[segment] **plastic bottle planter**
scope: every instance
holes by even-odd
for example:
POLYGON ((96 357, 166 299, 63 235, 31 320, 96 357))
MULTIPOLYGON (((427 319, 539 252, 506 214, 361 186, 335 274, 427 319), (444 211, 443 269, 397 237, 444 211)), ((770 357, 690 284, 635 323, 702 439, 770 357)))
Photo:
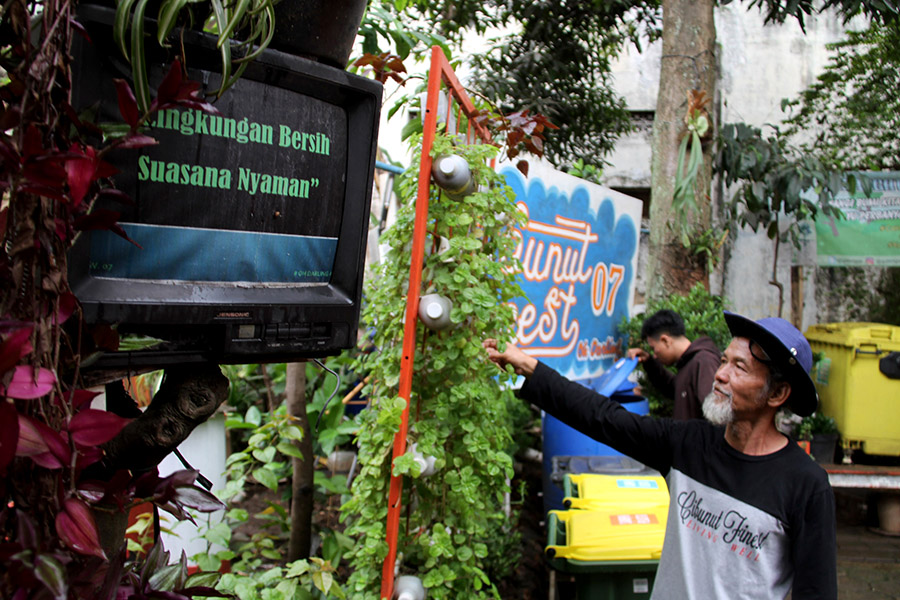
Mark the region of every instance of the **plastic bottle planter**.
POLYGON ((418 577, 411 575, 404 575, 397 578, 394 587, 394 600, 425 600, 425 589, 421 581, 418 577))
POLYGON ((451 326, 450 315, 452 305, 449 299, 438 294, 427 294, 420 298, 418 309, 418 315, 421 321, 430 329, 437 331, 444 330, 451 326))
POLYGON ((409 449, 408 452, 412 454, 413 458, 420 466, 420 477, 426 477, 435 473, 436 469, 435 468, 436 458, 433 456, 426 456, 419 452, 415 444, 412 444, 409 449))
POLYGON ((459 199, 476 191, 476 186, 467 162, 463 157, 456 155, 442 155, 435 159, 432 166, 432 174, 437 185, 443 189, 451 199, 459 199))
POLYGON ((435 256, 446 255, 440 259, 443 263, 452 262, 453 258, 446 254, 450 249, 450 242, 448 238, 442 236, 438 236, 437 246, 436 248, 431 244, 427 244, 425 251, 426 256, 435 255, 435 256))

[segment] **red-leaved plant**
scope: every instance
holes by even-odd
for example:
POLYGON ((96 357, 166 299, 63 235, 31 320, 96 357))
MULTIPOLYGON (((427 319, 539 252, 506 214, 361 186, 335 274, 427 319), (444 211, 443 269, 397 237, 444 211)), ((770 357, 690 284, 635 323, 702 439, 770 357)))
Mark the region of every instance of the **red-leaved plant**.
POLYGON ((14 599, 181 599, 199 596, 222 596, 209 586, 215 581, 202 574, 188 577, 185 556, 169 566, 169 555, 158 542, 146 555, 127 555, 123 539, 105 540, 97 521, 127 515, 129 508, 148 501, 182 519, 190 519, 187 508, 210 512, 224 507, 212 494, 194 485, 199 473, 187 469, 161 479, 155 469, 140 474, 122 470, 99 477, 95 468, 104 459, 103 445, 117 436, 129 420, 90 406, 97 393, 81 388, 80 365, 83 340, 70 338, 65 322, 81 319, 78 301, 68 289, 65 254, 80 230, 108 229, 129 240, 114 211, 93 209, 100 196, 129 201, 109 180, 116 170, 103 158, 111 151, 157 143, 141 130, 151 113, 175 106, 216 112, 198 92, 200 85, 184 78, 181 62, 175 59, 148 112, 141 115, 129 84, 116 80, 119 110, 129 130, 117 138, 105 138, 97 126, 81 118, 69 103, 71 73, 67 48, 73 31, 84 33, 73 17, 74 1, 44 0, 39 9, 30 0, 12 0, 4 5, 2 18, 3 46, 0 65, 7 76, 0 81, 0 229, 4 237, 0 252, 0 500, 0 597, 14 599), (39 35, 32 35, 36 23, 39 35))

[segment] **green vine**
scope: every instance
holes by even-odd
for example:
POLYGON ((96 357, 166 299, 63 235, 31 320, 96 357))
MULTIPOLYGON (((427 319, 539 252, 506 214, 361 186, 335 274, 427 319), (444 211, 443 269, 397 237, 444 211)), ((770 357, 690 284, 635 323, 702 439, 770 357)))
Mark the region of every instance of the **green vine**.
MULTIPOLYGON (((424 478, 410 451, 394 462, 394 473, 405 477, 398 555, 399 572, 419 575, 432 599, 498 597, 494 583, 514 561, 509 561, 516 540, 514 524, 503 508, 511 477, 515 422, 527 418, 527 411, 508 388, 509 378, 483 359, 481 340, 488 336, 510 339, 513 333, 514 313, 508 302, 522 293, 514 278, 519 266, 511 257, 516 243, 510 231, 525 218, 515 207, 510 190, 487 163, 497 149, 487 145, 455 146, 452 137, 437 135, 431 154, 457 154, 466 158, 478 186, 477 192, 456 201, 434 193, 430 202, 426 249, 439 249, 438 236, 449 240, 449 249, 425 256, 422 293, 438 292, 452 300, 451 329, 433 333, 419 322, 408 439, 423 455, 435 457, 435 473, 424 478)), ((372 405, 359 416, 359 474, 353 482, 351 499, 342 508, 348 534, 357 539, 347 591, 354 598, 378 598, 383 563, 388 551, 385 536, 392 444, 406 402, 397 395, 415 208, 417 174, 408 172, 397 183, 402 205, 396 224, 383 236, 390 249, 383 262, 368 276, 363 320, 373 333, 374 351, 363 357, 354 372, 371 377, 366 390, 372 405)), ((421 148, 421 136, 415 135, 413 144, 421 148)))

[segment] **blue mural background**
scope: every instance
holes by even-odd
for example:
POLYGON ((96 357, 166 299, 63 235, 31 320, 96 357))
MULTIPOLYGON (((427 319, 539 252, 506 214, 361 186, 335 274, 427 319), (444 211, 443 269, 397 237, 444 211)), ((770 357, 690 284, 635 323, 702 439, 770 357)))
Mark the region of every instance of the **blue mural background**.
MULTIPOLYGON (((577 346, 565 355, 555 356, 552 349, 566 347, 572 340, 563 338, 563 307, 556 309, 558 325, 553 339, 543 340, 537 337, 523 344, 522 336, 529 337, 520 324, 518 345, 567 377, 577 379, 597 376, 612 364, 618 354, 624 353, 627 341, 618 334, 617 327, 622 318, 630 315, 629 304, 633 296, 635 280, 634 268, 639 241, 639 229, 632 214, 640 215, 640 203, 636 200, 627 207, 607 189, 560 173, 558 186, 552 170, 548 172, 549 183, 534 173, 527 179, 513 166, 503 166, 500 171, 514 192, 518 203, 526 204, 531 223, 555 225, 558 217, 586 222, 597 239, 587 244, 582 271, 589 269, 594 273, 599 263, 624 267, 611 314, 603 309, 598 316, 592 308, 591 281, 571 283, 575 299, 569 310, 568 324, 578 321, 577 346)), ((542 281, 531 281, 520 275, 520 283, 526 297, 514 300, 521 318, 523 309, 529 304, 533 304, 539 316, 549 310, 544 304, 549 294, 568 293, 570 282, 554 282, 552 277, 542 281)), ((530 231, 526 226, 521 232, 523 249, 532 238, 535 244, 542 241, 546 248, 551 242, 581 254, 584 241, 565 239, 550 233, 530 231)))

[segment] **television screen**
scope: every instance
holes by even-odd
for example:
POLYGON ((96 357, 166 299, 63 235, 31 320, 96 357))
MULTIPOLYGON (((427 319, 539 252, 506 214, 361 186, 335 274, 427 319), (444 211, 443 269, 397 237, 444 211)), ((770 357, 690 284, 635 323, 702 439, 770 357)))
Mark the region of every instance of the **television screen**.
MULTIPOLYGON (((307 59, 267 50, 249 66, 240 79, 215 104, 217 115, 186 107, 159 111, 146 120, 146 132, 160 143, 135 150, 114 150, 108 159, 121 171, 112 179, 134 201, 130 206, 105 200, 95 206, 121 212, 119 222, 134 244, 109 231, 83 232, 69 255, 69 283, 82 304, 87 322, 114 325, 121 335, 134 334, 164 340, 150 349, 104 354, 98 366, 162 365, 189 360, 252 362, 295 359, 332 354, 355 345, 382 89, 379 83, 307 59)), ((111 41, 112 10, 86 5, 78 11, 92 41, 74 43, 73 104, 77 110, 98 105, 98 122, 120 121, 114 78, 129 78, 130 70, 111 41)), ((219 88, 219 56, 213 37, 190 31, 184 35, 189 78, 201 84, 210 95, 219 88)), ((149 55, 151 85, 159 83, 168 70, 164 55, 149 55)))

